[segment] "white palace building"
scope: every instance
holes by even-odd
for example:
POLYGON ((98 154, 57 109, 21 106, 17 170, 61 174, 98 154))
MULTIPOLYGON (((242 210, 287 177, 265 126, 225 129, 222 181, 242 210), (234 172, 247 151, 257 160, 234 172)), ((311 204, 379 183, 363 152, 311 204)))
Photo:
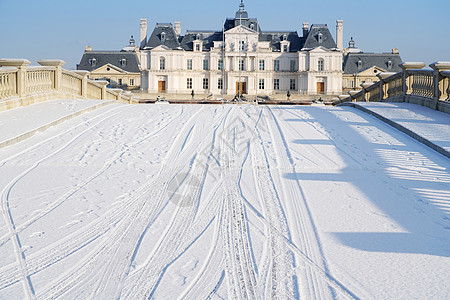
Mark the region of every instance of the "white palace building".
POLYGON ((184 36, 181 35, 181 23, 175 21, 174 25, 157 23, 149 38, 147 34, 147 19, 141 19, 140 46, 141 90, 150 93, 193 93, 211 94, 217 97, 235 95, 240 92, 249 96, 268 96, 287 93, 305 95, 338 95, 342 93, 343 33, 343 22, 338 19, 336 30, 336 43, 326 25, 311 25, 303 23, 302 37, 295 31, 262 31, 256 18, 249 18, 242 0, 234 18, 225 19, 222 31, 193 31, 187 30, 184 36))

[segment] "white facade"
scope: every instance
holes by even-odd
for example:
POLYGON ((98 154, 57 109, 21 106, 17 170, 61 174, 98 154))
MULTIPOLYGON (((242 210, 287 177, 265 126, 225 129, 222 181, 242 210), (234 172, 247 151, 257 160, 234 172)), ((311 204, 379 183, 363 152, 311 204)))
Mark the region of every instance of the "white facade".
POLYGON ((199 39, 192 42, 193 46, 191 51, 180 48, 175 49, 162 45, 149 49, 141 49, 142 89, 151 93, 165 92, 170 93, 189 93, 193 90, 195 94, 212 94, 217 97, 221 95, 234 95, 241 90, 245 94, 263 96, 286 93, 312 95, 320 94, 329 95, 338 95, 342 93, 342 53, 338 48, 330 49, 321 46, 311 49, 302 49, 298 51, 291 51, 289 41, 285 39, 279 42, 279 50, 274 50, 269 41, 260 41, 259 32, 243 25, 239 25, 223 32, 223 39, 214 42, 208 50, 203 49, 203 40, 199 39))

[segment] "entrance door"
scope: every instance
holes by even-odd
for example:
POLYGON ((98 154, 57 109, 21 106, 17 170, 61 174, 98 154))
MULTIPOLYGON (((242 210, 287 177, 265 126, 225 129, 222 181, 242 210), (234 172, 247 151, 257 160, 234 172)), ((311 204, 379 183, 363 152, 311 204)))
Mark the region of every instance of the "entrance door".
POLYGON ((246 82, 236 82, 236 94, 238 93, 242 94, 246 94, 246 82))
POLYGON ((158 81, 158 92, 165 92, 166 90, 166 82, 164 81, 158 81))
POLYGON ((325 90, 325 87, 324 82, 317 82, 317 93, 319 94, 323 94, 325 90))

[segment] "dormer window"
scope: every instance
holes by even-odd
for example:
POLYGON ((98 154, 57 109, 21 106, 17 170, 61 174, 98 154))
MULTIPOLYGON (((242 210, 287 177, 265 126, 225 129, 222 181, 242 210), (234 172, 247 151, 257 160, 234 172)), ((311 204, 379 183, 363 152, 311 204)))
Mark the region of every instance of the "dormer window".
POLYGON ((200 51, 200 44, 196 44, 196 51, 200 51))
POLYGON ((393 66, 393 64, 391 60, 390 59, 387 63, 387 66, 388 70, 391 70, 393 66))
POLYGON ((255 26, 252 22, 252 24, 250 24, 250 29, 255 30, 255 26))
POLYGON ((93 66, 95 66, 97 62, 97 59, 95 58, 91 58, 93 59, 89 59, 89 64, 93 66))
POLYGON ((319 31, 318 36, 318 43, 323 43, 323 36, 322 32, 319 31))
POLYGON ((126 66, 126 58, 125 60, 124 58, 120 60, 121 67, 122 66, 126 66))
POLYGON ((198 33, 196 36, 196 40, 200 40, 201 38, 201 34, 198 33))
POLYGON ((283 52, 288 52, 289 51, 288 47, 289 49, 288 45, 283 45, 283 52))
POLYGON ((167 33, 163 32, 161 34, 161 42, 164 43, 166 39, 166 34, 167 33))
POLYGON ((287 40, 287 35, 285 34, 282 35, 282 40, 285 41, 287 40))
POLYGON ((359 59, 357 62, 357 68, 360 69, 362 68, 362 61, 359 59))

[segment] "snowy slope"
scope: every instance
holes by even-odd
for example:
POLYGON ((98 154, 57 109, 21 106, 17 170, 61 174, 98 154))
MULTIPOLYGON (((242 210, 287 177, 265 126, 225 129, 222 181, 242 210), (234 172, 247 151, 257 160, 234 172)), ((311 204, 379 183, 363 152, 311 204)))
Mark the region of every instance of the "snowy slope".
POLYGON ((0 299, 49 298, 74 299, 207 299, 231 298, 376 299, 446 299, 450 291, 450 160, 376 119, 350 107, 276 107, 225 105, 133 105, 113 104, 94 110, 55 126, 15 145, 0 149, 0 176, 2 219, 0 226, 0 299))

